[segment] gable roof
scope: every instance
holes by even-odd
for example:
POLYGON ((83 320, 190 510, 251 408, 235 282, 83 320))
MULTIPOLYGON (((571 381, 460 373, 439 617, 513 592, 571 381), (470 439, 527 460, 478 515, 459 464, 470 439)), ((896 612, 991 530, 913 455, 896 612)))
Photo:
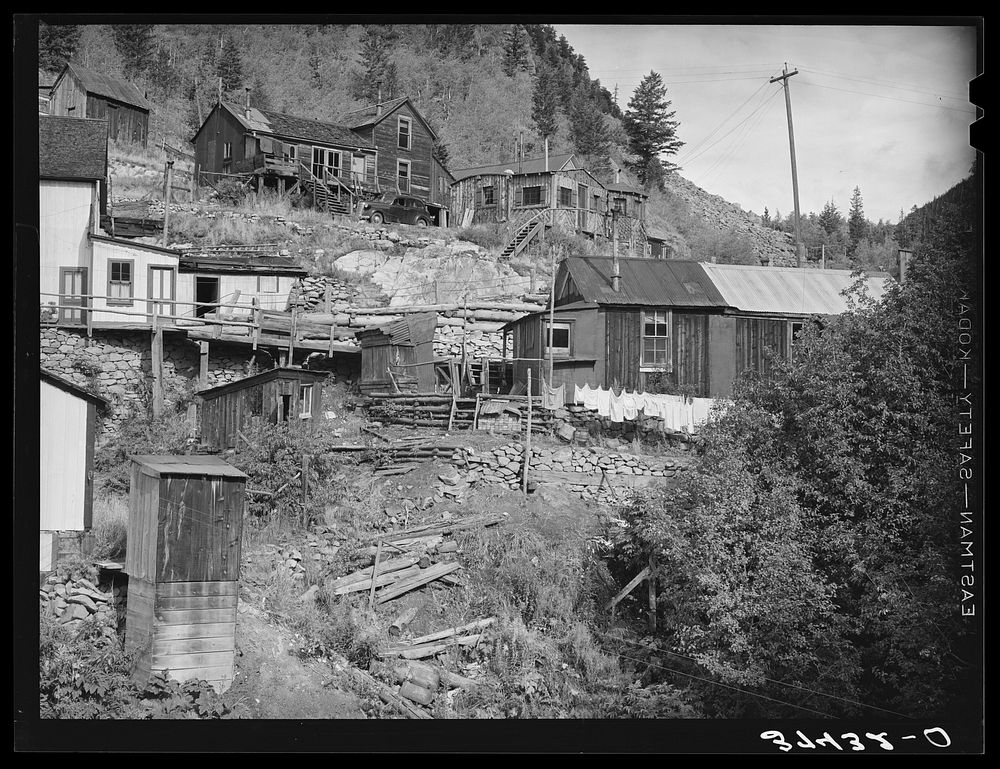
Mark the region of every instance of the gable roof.
MULTIPOLYGON (((457 182, 473 176, 503 174, 509 170, 516 175, 521 174, 530 174, 545 173, 545 157, 522 159, 519 164, 517 159, 503 163, 458 169, 451 171, 457 182)), ((555 154, 548 157, 548 172, 576 169, 574 153, 555 154)))
POLYGON ((99 406, 107 406, 108 402, 106 399, 85 389, 74 383, 43 368, 39 368, 40 380, 48 383, 70 394, 94 403, 99 406))
POLYGON ((39 179, 76 180, 102 180, 106 178, 107 162, 108 124, 105 120, 39 114, 39 179))
POLYGON ((211 388, 199 391, 198 396, 203 399, 211 399, 224 394, 254 386, 276 379, 286 379, 303 381, 308 384, 323 380, 328 376, 328 372, 322 371, 280 366, 260 373, 245 377, 242 379, 217 385, 211 388))
POLYGON ((75 63, 68 63, 53 85, 53 89, 67 72, 71 73, 80 83, 86 92, 114 100, 147 111, 151 110, 151 105, 135 85, 109 76, 103 73, 83 67, 75 63))
MULTIPOLYGON (((787 268, 741 265, 703 263, 702 268, 728 304, 744 312, 800 316, 841 314, 849 309, 842 292, 855 282, 854 274, 848 270, 787 268)), ((865 281, 870 295, 876 299, 881 298, 892 279, 886 272, 866 275, 865 281)))
POLYGON ((223 102, 222 106, 226 109, 246 128, 251 131, 280 137, 343 147, 373 149, 371 142, 350 130, 345 126, 305 117, 291 115, 270 110, 251 107, 248 116, 245 111, 229 103, 223 102))
POLYGON ((622 183, 611 183, 604 186, 610 191, 617 192, 621 192, 639 195, 645 197, 649 197, 649 195, 644 189, 630 184, 622 183))
POLYGON ((620 285, 618 291, 614 291, 611 284, 613 257, 569 257, 560 262, 557 286, 564 272, 572 285, 567 284, 567 295, 578 297, 584 301, 601 304, 686 307, 728 307, 725 299, 708 277, 700 262, 643 258, 619 258, 620 285))
MULTIPOLYGON (((338 122, 352 129, 356 129, 377 123, 384 119, 393 111, 405 102, 409 101, 409 97, 400 97, 388 101, 366 106, 346 113, 338 118, 338 122), (381 112, 378 111, 381 106, 381 112)), ((411 101, 411 108, 415 109, 411 101)))

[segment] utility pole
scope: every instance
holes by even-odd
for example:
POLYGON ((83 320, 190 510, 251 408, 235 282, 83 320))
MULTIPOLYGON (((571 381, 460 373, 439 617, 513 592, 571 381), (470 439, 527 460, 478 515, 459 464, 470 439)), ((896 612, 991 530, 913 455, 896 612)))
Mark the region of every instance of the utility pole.
POLYGON ((794 232, 796 247, 797 265, 801 267, 802 261, 802 245, 800 223, 800 213, 796 163, 795 154, 793 126, 788 79, 798 73, 797 69, 788 73, 786 62, 781 76, 770 79, 770 83, 781 81, 784 89, 789 137, 792 177, 794 209, 794 232))

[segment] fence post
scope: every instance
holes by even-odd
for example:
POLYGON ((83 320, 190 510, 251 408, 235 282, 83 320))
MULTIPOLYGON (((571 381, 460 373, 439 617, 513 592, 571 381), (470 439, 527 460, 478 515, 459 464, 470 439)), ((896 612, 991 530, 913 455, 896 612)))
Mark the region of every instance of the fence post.
POLYGON ((522 471, 522 492, 527 495, 529 469, 531 453, 532 408, 532 371, 530 367, 527 370, 527 426, 525 439, 523 464, 522 471))

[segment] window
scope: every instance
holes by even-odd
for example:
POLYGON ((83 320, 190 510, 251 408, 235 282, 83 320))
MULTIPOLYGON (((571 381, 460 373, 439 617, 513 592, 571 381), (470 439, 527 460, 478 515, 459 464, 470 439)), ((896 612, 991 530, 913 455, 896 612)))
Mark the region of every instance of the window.
POLYGON ((274 275, 258 275, 258 293, 278 293, 278 276, 274 275))
POLYGON ((410 161, 397 161, 397 185, 400 192, 410 192, 410 161))
POLYGON ((789 342, 788 346, 790 350, 797 346, 799 337, 803 330, 803 322, 790 321, 789 324, 789 342))
POLYGON ((532 186, 530 187, 524 187, 522 191, 522 206, 530 206, 542 204, 541 193, 541 186, 532 186))
POLYGON ((550 325, 546 320, 546 340, 545 353, 547 356, 551 348, 553 356, 567 356, 571 355, 571 332, 572 324, 568 322, 555 322, 550 325))
POLYGON ((283 159, 293 162, 297 160, 297 145, 290 145, 284 144, 282 147, 282 153, 283 159))
POLYGON ((224 142, 223 147, 223 160, 232 160, 232 142, 224 142))
POLYGON ((118 305, 131 306, 134 293, 134 283, 133 276, 134 264, 133 260, 110 260, 108 264, 108 287, 107 292, 109 305, 118 305))
POLYGON ((306 419, 312 417, 312 399, 313 385, 300 385, 299 394, 299 415, 300 419, 306 419))
POLYGON ((398 118, 398 147, 402 149, 411 149, 411 118, 400 116, 398 118))
POLYGON ((312 155, 312 172, 317 178, 322 179, 330 176, 339 177, 342 175, 342 157, 341 152, 320 147, 314 147, 312 155))
POLYGON ((176 270, 172 267, 149 265, 147 281, 149 305, 148 314, 168 315, 173 314, 176 284, 176 270))
POLYGON ((496 203, 495 194, 495 188, 492 186, 486 186, 482 188, 483 196, 483 205, 493 205, 496 203))
POLYGON ((621 214, 627 214, 627 202, 625 198, 621 197, 617 197, 613 199, 612 210, 621 214))
POLYGON ((559 190, 559 199, 558 197, 559 206, 564 207, 572 207, 573 202, 572 200, 573 192, 571 188, 561 187, 560 185, 559 190))
POLYGON ((643 311, 642 366, 663 370, 669 368, 669 334, 670 316, 668 311, 658 310, 643 311))

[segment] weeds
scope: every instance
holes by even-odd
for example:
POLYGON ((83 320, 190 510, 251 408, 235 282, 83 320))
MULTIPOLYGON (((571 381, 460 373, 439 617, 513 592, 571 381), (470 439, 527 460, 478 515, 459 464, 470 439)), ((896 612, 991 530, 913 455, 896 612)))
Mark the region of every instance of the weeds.
POLYGON ((92 555, 96 560, 113 560, 124 557, 126 552, 129 506, 128 497, 103 489, 95 494, 93 523, 94 547, 92 555))

